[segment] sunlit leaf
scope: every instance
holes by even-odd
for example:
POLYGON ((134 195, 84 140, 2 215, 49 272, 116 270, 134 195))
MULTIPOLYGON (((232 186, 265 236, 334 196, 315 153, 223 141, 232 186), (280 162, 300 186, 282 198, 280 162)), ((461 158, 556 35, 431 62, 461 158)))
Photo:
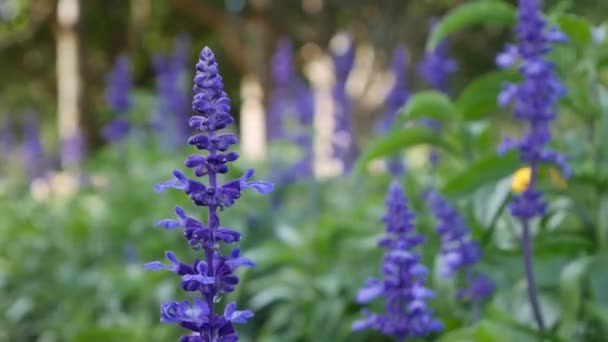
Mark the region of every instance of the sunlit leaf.
POLYGON ((413 119, 426 118, 434 119, 444 123, 457 118, 457 113, 453 104, 447 95, 437 91, 431 90, 420 92, 411 97, 400 112, 396 120, 397 120, 396 127, 400 127, 401 124, 413 119))
POLYGON ((362 172, 368 162, 386 156, 413 146, 428 144, 443 148, 445 150, 450 151, 454 149, 434 131, 425 127, 408 127, 410 128, 397 129, 390 132, 386 135, 376 138, 366 150, 362 154, 358 160, 355 167, 356 172, 362 172))

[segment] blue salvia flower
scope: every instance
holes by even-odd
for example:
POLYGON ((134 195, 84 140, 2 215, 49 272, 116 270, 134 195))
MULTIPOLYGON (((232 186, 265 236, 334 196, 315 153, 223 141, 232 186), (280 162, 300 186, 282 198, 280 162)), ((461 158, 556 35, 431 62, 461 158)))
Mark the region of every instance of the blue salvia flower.
POLYGON ((537 0, 520 1, 519 10, 519 23, 516 30, 519 45, 507 45, 505 51, 497 56, 497 64, 501 67, 506 68, 517 64, 523 79, 519 84, 506 83, 498 99, 499 103, 504 106, 513 103, 513 116, 517 119, 528 123, 528 131, 519 139, 506 138, 499 151, 503 153, 510 149, 518 149, 521 160, 532 168, 532 179, 527 189, 520 194, 514 197, 511 207, 512 214, 516 217, 527 220, 543 214, 546 208, 546 202, 542 199, 542 195, 536 188, 536 177, 538 165, 542 163, 553 163, 561 167, 563 174, 567 177, 571 172, 564 156, 546 146, 551 141, 550 122, 556 118, 555 105, 559 98, 564 95, 565 90, 554 71, 554 65, 546 59, 546 55, 551 51, 551 43, 565 41, 565 36, 554 28, 548 30, 537 0))
POLYGON ((185 166, 192 169, 195 177, 208 177, 207 185, 197 180, 188 178, 179 170, 172 171, 175 178, 154 187, 157 192, 170 188, 181 190, 198 206, 206 206, 208 221, 204 223, 187 215, 181 207, 176 207, 175 211, 177 219, 162 220, 156 224, 167 229, 181 228, 188 243, 194 250, 200 251, 202 255, 191 263, 185 263, 179 260, 173 252, 167 250, 166 255, 169 265, 158 262, 147 263, 146 268, 153 270, 165 269, 176 273, 181 276, 181 285, 184 291, 193 292, 197 295, 192 301, 174 301, 161 304, 161 322, 177 324, 192 332, 188 335, 181 337, 180 342, 205 342, 238 341, 238 336, 232 324, 244 324, 254 314, 249 310, 237 310, 235 302, 228 304, 222 313, 217 311, 216 304, 223 294, 233 292, 240 279, 233 273, 238 267, 254 267, 253 261, 241 256, 239 248, 235 247, 228 256, 221 254, 220 243, 230 244, 240 241, 241 234, 231 229, 221 226, 218 212, 233 206, 244 190, 251 189, 264 194, 273 191, 273 184, 261 181, 249 181, 255 172, 250 168, 241 178, 220 183, 219 176, 228 172, 228 163, 238 159, 238 153, 228 151, 230 146, 237 143, 236 135, 218 132, 233 123, 230 113, 230 101, 223 89, 224 87, 213 52, 206 46, 200 54, 194 79, 192 108, 198 115, 192 116, 189 121, 189 126, 201 132, 189 138, 188 143, 209 152, 205 155, 192 155, 187 158, 185 166))
POLYGON ((293 62, 293 46, 291 41, 284 37, 279 40, 277 49, 272 59, 272 67, 273 89, 270 96, 268 117, 269 139, 285 138, 293 142, 300 147, 303 152, 303 158, 281 172, 279 183, 285 183, 311 176, 313 172, 312 167, 313 144, 312 129, 314 110, 314 98, 312 92, 297 74, 293 62))
POLYGON ((556 118, 555 106, 559 98, 564 95, 565 90, 554 71, 554 65, 545 58, 551 52, 551 43, 564 41, 566 36, 555 28, 548 28, 538 0, 519 0, 517 31, 518 45, 507 45, 505 51, 497 56, 497 64, 504 68, 517 64, 519 72, 523 77, 519 84, 506 84, 498 98, 499 105, 513 104, 513 117, 528 124, 528 129, 520 139, 506 139, 500 149, 502 153, 510 149, 517 149, 521 160, 531 168, 531 177, 527 188, 521 193, 514 196, 510 206, 511 214, 522 222, 522 249, 530 303, 536 324, 541 331, 545 329, 535 284, 533 265, 532 239, 530 228, 530 220, 545 213, 547 203, 536 186, 538 168, 541 163, 556 164, 561 167, 563 174, 568 177, 571 171, 564 156, 546 146, 551 141, 550 122, 556 118))
POLYGON ((335 75, 335 83, 332 92, 334 107, 334 120, 335 124, 334 128, 332 145, 334 157, 342 161, 343 169, 348 172, 352 167, 357 156, 358 150, 352 119, 353 104, 346 90, 346 83, 349 75, 354 65, 355 57, 355 44, 349 37, 347 44, 341 51, 335 51, 332 57, 335 75))
POLYGON ((132 86, 130 72, 130 61, 128 57, 123 55, 118 58, 113 68, 106 78, 106 91, 105 95, 106 101, 110 108, 116 113, 117 117, 102 128, 102 134, 107 141, 115 141, 120 139, 129 133, 130 129, 130 125, 128 121, 124 116, 131 106, 130 92, 132 86))
MULTIPOLYGON (((407 53, 405 47, 398 47, 394 49, 392 57, 392 69, 395 79, 393 84, 385 100, 385 113, 380 123, 380 129, 381 133, 386 133, 392 129, 395 120, 399 111, 408 101, 410 94, 406 81, 407 53)), ((402 174, 405 170, 405 166, 402 160, 397 156, 387 159, 387 167, 391 174, 396 176, 402 174)))
POLYGON ((453 277, 458 271, 462 271, 467 279, 468 287, 458 291, 457 295, 473 302, 478 302, 490 295, 494 287, 493 283, 485 275, 475 275, 473 268, 476 263, 481 259, 482 255, 481 247, 477 241, 472 239, 469 229, 464 220, 450 202, 434 190, 430 190, 426 195, 426 200, 437 222, 436 230, 441 238, 440 270, 442 276, 448 278, 453 277))
POLYGON ((442 323, 434 318, 432 310, 427 307, 426 301, 436 295, 433 291, 425 287, 424 282, 428 269, 420 263, 420 256, 411 249, 423 242, 424 236, 414 234, 414 227, 413 223, 414 215, 410 210, 405 196, 400 186, 395 181, 389 189, 386 201, 388 210, 383 219, 386 225, 386 236, 379 241, 379 246, 387 249, 383 262, 382 271, 383 279, 369 279, 365 287, 359 290, 357 297, 358 303, 367 303, 380 296, 385 298, 385 313, 379 314, 364 311, 364 319, 357 321, 353 324, 353 330, 374 329, 394 338, 399 341, 403 341, 408 338, 421 337, 444 328, 442 323))

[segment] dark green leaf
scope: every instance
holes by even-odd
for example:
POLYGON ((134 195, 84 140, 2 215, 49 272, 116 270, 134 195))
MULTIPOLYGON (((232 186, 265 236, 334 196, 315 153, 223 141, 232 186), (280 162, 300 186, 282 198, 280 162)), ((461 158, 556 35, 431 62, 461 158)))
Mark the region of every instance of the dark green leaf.
POLYGON ((596 256, 591 263, 589 267, 590 283, 591 296, 592 296, 594 302, 606 312, 608 312, 608 290, 608 274, 606 271, 606 266, 608 263, 608 254, 604 253, 596 256))
POLYGON ((504 2, 496 1, 479 1, 461 5, 449 12, 438 22, 430 36, 427 43, 427 51, 432 51, 440 41, 444 39, 449 35, 466 27, 483 23, 500 24, 511 26, 515 24, 516 20, 516 13, 514 7, 504 2))
POLYGON ((431 144, 449 151, 452 149, 448 143, 441 139, 440 135, 428 128, 424 127, 408 127, 410 128, 397 129, 390 132, 386 135, 376 138, 369 147, 365 150, 357 161, 355 168, 356 172, 362 172, 367 163, 375 159, 386 156, 410 147, 423 144, 431 144))
POLYGON ((516 81, 519 77, 514 71, 506 71, 496 71, 485 74, 471 82, 461 93, 456 101, 455 105, 459 113, 461 113, 465 120, 477 120, 481 118, 485 115, 499 109, 497 98, 502 88, 503 83, 516 81))
POLYGON ((521 164, 515 151, 511 151, 503 156, 495 154, 489 156, 483 159, 477 161, 466 169, 449 180, 442 189, 443 193, 450 195, 462 194, 473 191, 484 185, 495 182, 513 173, 521 164))
POLYGON ((582 18, 575 15, 569 14, 563 14, 558 17, 557 20, 560 30, 564 32, 568 37, 570 41, 584 45, 591 43, 592 39, 592 35, 591 24, 586 20, 582 18))
POLYGON ((562 310, 562 314, 561 323, 559 329, 559 335, 571 341, 574 337, 575 330, 578 324, 578 316, 581 306, 581 297, 582 291, 581 286, 582 278, 586 273, 590 260, 589 258, 583 258, 572 261, 562 269, 560 280, 560 295, 562 310))

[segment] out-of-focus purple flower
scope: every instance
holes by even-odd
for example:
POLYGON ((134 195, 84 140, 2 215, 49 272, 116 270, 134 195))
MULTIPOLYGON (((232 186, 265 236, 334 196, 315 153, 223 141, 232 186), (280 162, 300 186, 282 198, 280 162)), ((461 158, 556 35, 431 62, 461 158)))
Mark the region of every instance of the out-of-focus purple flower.
POLYGON ((106 79, 106 100, 111 109, 117 112, 123 112, 128 110, 131 104, 130 95, 131 88, 130 63, 128 56, 122 55, 117 59, 113 68, 107 76, 106 79))
POLYGON ((0 158, 3 158, 11 154, 16 144, 15 138, 13 132, 13 128, 10 120, 4 119, 0 124, 0 151, 2 155, 0 158))
POLYGON ((447 92, 447 82, 449 75, 457 71, 458 69, 458 65, 456 61, 448 57, 447 53, 448 47, 447 41, 442 41, 436 46, 434 50, 426 54, 422 62, 418 66, 418 72, 425 81, 434 88, 443 92, 447 92))
POLYGON ((313 172, 312 165, 313 144, 312 131, 314 108, 314 98, 312 92, 301 78, 297 75, 293 60, 294 55, 292 42, 288 38, 284 37, 279 40, 276 51, 272 59, 273 88, 270 97, 268 116, 268 133, 271 140, 282 138, 291 141, 301 148, 304 157, 285 170, 280 170, 278 178, 280 184, 311 176, 313 172))
MULTIPOLYGON (((394 122, 401 108, 406 104, 410 94, 406 81, 407 53, 405 47, 401 46, 394 49, 392 57, 392 70, 394 77, 394 82, 385 100, 385 113, 380 122, 380 132, 385 133, 389 131, 393 128, 394 122)), ((405 166, 403 160, 398 156, 390 156, 386 162, 389 172, 395 176, 402 175, 405 171, 405 166)))
POLYGON ((27 112, 25 118, 24 125, 23 158, 24 166, 30 180, 43 177, 48 170, 49 166, 49 161, 43 146, 40 133, 39 120, 33 112, 27 112))
MULTIPOLYGON (((437 222, 437 231, 441 238, 440 270, 442 276, 448 278, 454 276, 459 270, 468 275, 472 273, 473 267, 482 257, 482 252, 478 242, 472 239, 470 235, 470 231, 464 220, 453 206, 435 190, 431 190, 425 194, 426 200, 437 222)), ((473 301, 479 301, 489 294, 487 290, 489 286, 481 286, 481 283, 477 284, 476 281, 479 277, 469 277, 469 283, 466 290, 469 298, 473 301), (480 292, 475 292, 476 288, 480 288, 480 292)), ((483 280, 491 281, 484 276, 483 280)))
POLYGON ((433 291, 425 287, 424 279, 428 272, 427 268, 420 263, 420 256, 411 249, 423 242, 424 236, 415 235, 413 221, 414 215, 409 209, 407 201, 402 189, 397 183, 392 183, 389 189, 386 201, 388 210, 383 219, 386 225, 386 236, 379 241, 379 246, 387 249, 382 266, 383 279, 369 279, 364 288, 359 290, 357 297, 358 303, 367 303, 380 296, 385 298, 385 313, 379 314, 364 311, 364 319, 354 322, 353 330, 357 331, 368 328, 377 330, 400 341, 414 337, 421 337, 443 329, 443 324, 435 318, 432 310, 427 307, 426 301, 435 296, 433 291))
POLYGON ((188 102, 189 90, 182 85, 182 80, 187 68, 186 64, 189 52, 189 41, 186 36, 181 36, 175 41, 173 54, 170 56, 165 56, 158 54, 153 57, 153 63, 156 73, 156 82, 158 98, 157 105, 153 119, 152 127, 163 135, 162 141, 173 146, 178 145, 180 141, 187 137, 191 131, 185 123, 188 115, 188 102))
POLYGON ((130 132, 131 126, 128 120, 124 118, 119 117, 111 121, 107 124, 102 127, 102 135, 106 141, 111 142, 117 141, 123 138, 130 132))
POLYGON ((128 111, 131 105, 130 93, 131 89, 130 62, 128 56, 122 55, 117 60, 113 68, 106 78, 106 100, 109 106, 115 113, 116 117, 102 128, 102 134, 106 141, 111 142, 119 140, 128 134, 130 130, 130 123, 125 117, 126 112, 128 111))
POLYGON ((75 165, 82 161, 85 157, 86 153, 86 141, 82 131, 78 130, 75 134, 62 140, 60 143, 60 154, 62 163, 69 165, 75 165))
POLYGON ((350 37, 345 37, 344 46, 341 44, 336 48, 332 56, 335 75, 335 83, 332 92, 334 107, 334 129, 332 141, 333 156, 342 161, 344 171, 348 172, 352 167, 358 155, 358 149, 352 121, 353 109, 353 105, 351 100, 346 91, 346 82, 355 62, 355 45, 350 37))
POLYGON ((491 296, 494 292, 496 288, 496 284, 488 277, 482 273, 475 275, 471 272, 470 274, 467 274, 467 282, 468 286, 466 288, 457 290, 456 295, 460 299, 473 302, 491 296))
POLYGON ((191 263, 185 263, 179 260, 173 252, 166 252, 167 264, 156 261, 145 264, 147 268, 153 270, 168 270, 181 276, 181 286, 184 291, 194 292, 200 295, 191 302, 168 302, 161 305, 161 322, 178 324, 193 333, 182 337, 179 341, 239 341, 232 324, 243 324, 254 315, 250 310, 239 311, 233 302, 226 306, 223 314, 216 312, 215 307, 223 294, 233 292, 240 279, 233 273, 238 267, 254 267, 253 261, 241 256, 239 247, 233 248, 229 256, 223 255, 220 249, 220 243, 231 244, 239 241, 242 235, 234 230, 221 226, 218 212, 234 205, 244 190, 251 189, 263 194, 273 191, 273 184, 261 181, 249 181, 255 172, 250 168, 241 178, 220 182, 220 175, 228 173, 228 163, 238 159, 238 153, 228 151, 230 146, 237 143, 237 138, 234 134, 218 132, 234 122, 230 114, 230 101, 225 91, 214 54, 207 46, 200 53, 194 79, 192 108, 198 115, 192 116, 189 121, 189 126, 201 132, 190 137, 188 143, 206 151, 206 155, 191 155, 186 159, 185 166, 193 169, 194 176, 199 177, 208 176, 207 184, 195 179, 191 179, 177 169, 173 171, 174 178, 155 187, 158 192, 173 188, 183 191, 198 206, 207 207, 207 222, 205 223, 187 215, 181 207, 175 207, 176 219, 161 220, 156 224, 167 229, 181 229, 190 247, 201 252, 202 256, 191 263))
MULTIPOLYGON (((458 62, 448 57, 448 43, 445 39, 437 45, 434 50, 427 52, 422 61, 418 66, 417 70, 419 75, 433 88, 447 94, 448 90, 448 79, 450 75, 458 70, 458 62)), ((419 122, 423 125, 440 134, 442 128, 440 122, 431 118, 422 118, 419 122)), ((429 163, 432 168, 436 167, 441 157, 439 151, 432 149, 429 153, 428 159, 429 163)), ((431 31, 435 29, 436 20, 431 20, 431 31)))
POLYGON ((547 60, 546 56, 551 50, 551 43, 556 42, 561 42, 565 40, 565 36, 555 28, 547 28, 546 21, 543 16, 537 0, 520 1, 519 8, 519 21, 516 31, 518 39, 518 46, 509 44, 503 53, 498 55, 497 62, 502 68, 517 65, 524 79, 518 84, 506 83, 498 99, 499 103, 503 105, 513 103, 513 116, 517 119, 528 123, 528 131, 519 139, 506 138, 499 151, 504 152, 510 149, 518 149, 521 160, 532 168, 532 178, 527 189, 523 192, 515 196, 511 204, 511 212, 516 217, 527 220, 544 213, 546 205, 541 193, 535 187, 538 164, 545 163, 557 164, 567 178, 571 171, 564 156, 546 146, 551 141, 550 122, 556 118, 555 106, 559 98, 565 94, 565 88, 555 73, 553 63, 547 60))
POLYGON ((294 54, 292 41, 283 36, 278 42, 276 51, 272 58, 271 66, 272 72, 273 88, 270 97, 268 117, 268 125, 269 139, 290 138, 289 126, 297 125, 302 126, 308 131, 312 125, 314 108, 312 93, 304 82, 298 75, 294 66, 294 54))
POLYGON ((407 58, 407 51, 405 47, 401 46, 394 49, 392 57, 392 70, 394 77, 394 82, 385 100, 385 114, 382 121, 382 126, 384 131, 387 131, 391 129, 398 111, 406 104, 410 94, 407 84, 406 78, 407 58))

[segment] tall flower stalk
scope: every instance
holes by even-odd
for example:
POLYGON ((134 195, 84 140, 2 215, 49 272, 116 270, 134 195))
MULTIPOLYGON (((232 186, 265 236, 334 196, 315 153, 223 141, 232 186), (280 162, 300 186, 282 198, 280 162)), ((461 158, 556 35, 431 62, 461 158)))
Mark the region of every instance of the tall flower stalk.
POLYGON ((379 314, 364 311, 364 319, 354 322, 352 330, 374 329, 394 338, 398 341, 404 341, 409 338, 421 337, 443 329, 442 323, 433 317, 433 311, 427 307, 426 301, 436 295, 433 291, 425 287, 424 282, 428 269, 420 263, 420 256, 411 249, 423 242, 424 236, 415 234, 413 222, 414 214, 410 211, 407 200, 399 183, 393 182, 389 188, 386 200, 387 212, 383 219, 386 225, 386 236, 379 240, 378 245, 387 250, 383 262, 382 268, 383 280, 372 278, 368 280, 363 288, 359 290, 357 297, 358 303, 367 303, 378 297, 385 297, 385 313, 379 314))
POLYGON ((513 117, 527 123, 527 130, 520 139, 506 138, 499 151, 504 152, 510 149, 518 150, 521 161, 530 166, 531 172, 529 184, 523 192, 514 196, 510 206, 511 214, 521 222, 523 228, 522 246, 529 298, 536 324, 541 331, 546 330, 536 290, 533 266, 533 253, 530 221, 545 214, 547 203, 537 185, 538 167, 545 163, 556 164, 561 167, 563 173, 566 177, 571 173, 565 157, 547 146, 551 139, 550 124, 556 117, 555 106, 559 98, 564 95, 565 89, 554 72, 554 65, 546 58, 551 49, 551 43, 565 40, 566 36, 555 28, 548 28, 538 0, 519 0, 518 23, 515 31, 518 39, 518 45, 507 45, 505 51, 497 56, 497 64, 504 68, 516 65, 523 78, 519 84, 506 83, 498 99, 499 103, 504 106, 513 102, 513 117))
POLYGON ((177 324, 192 332, 188 335, 180 337, 180 342, 217 342, 238 341, 238 336, 232 324, 243 324, 254 315, 250 310, 236 310, 236 303, 227 304, 222 314, 218 312, 216 306, 222 295, 233 291, 240 279, 233 273, 238 267, 253 267, 255 262, 241 256, 239 247, 235 247, 228 256, 222 254, 219 243, 232 244, 240 240, 241 234, 234 230, 221 226, 218 213, 232 206, 246 189, 252 189, 263 194, 273 191, 273 184, 260 181, 249 181, 255 172, 250 168, 241 178, 227 181, 220 185, 219 176, 228 172, 228 163, 237 160, 238 154, 234 152, 227 152, 232 144, 237 144, 237 137, 230 133, 218 133, 233 122, 230 112, 230 101, 223 89, 224 87, 213 52, 206 46, 200 54, 194 79, 192 108, 198 115, 192 116, 189 121, 190 127, 201 132, 190 137, 188 143, 206 151, 207 155, 192 155, 187 158, 185 166, 193 169, 195 177, 208 177, 207 184, 188 178, 179 170, 172 171, 174 178, 155 187, 157 193, 171 187, 185 192, 195 205, 207 208, 207 222, 205 223, 187 215, 181 207, 175 207, 176 220, 170 219, 159 221, 157 225, 170 229, 181 228, 190 247, 203 254, 191 263, 185 263, 179 260, 172 251, 165 252, 169 265, 156 261, 145 264, 147 268, 153 270, 165 269, 176 273, 181 276, 182 290, 196 294, 193 301, 172 301, 161 304, 161 322, 177 324))

